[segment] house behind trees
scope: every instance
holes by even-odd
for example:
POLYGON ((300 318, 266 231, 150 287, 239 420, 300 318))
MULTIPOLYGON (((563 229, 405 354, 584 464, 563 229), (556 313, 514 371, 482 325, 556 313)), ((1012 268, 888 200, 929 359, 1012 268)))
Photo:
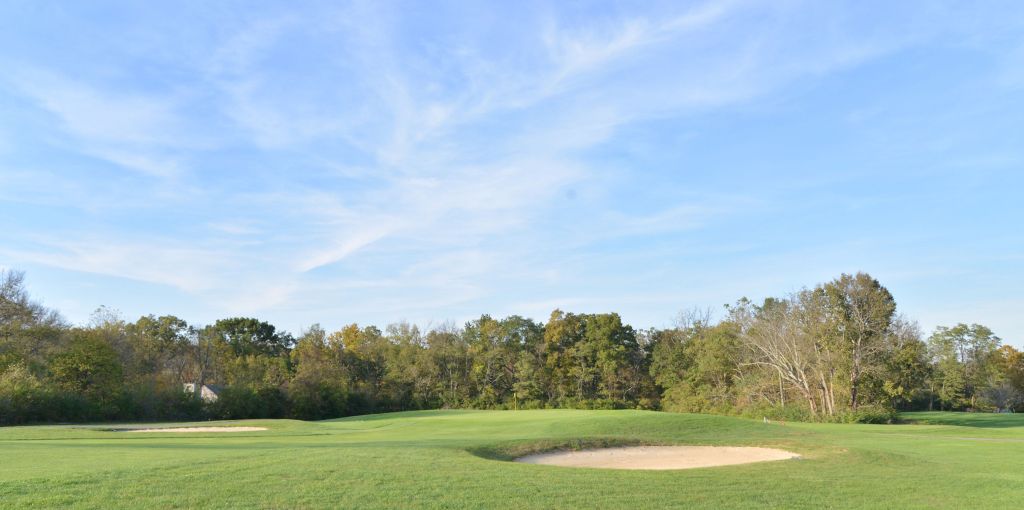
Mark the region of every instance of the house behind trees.
MULTIPOLYGON (((213 402, 217 401, 224 387, 217 385, 211 385, 205 384, 201 386, 200 393, 200 398, 205 402, 213 402)), ((185 383, 183 386, 184 392, 191 395, 195 395, 196 391, 196 383, 185 383)))

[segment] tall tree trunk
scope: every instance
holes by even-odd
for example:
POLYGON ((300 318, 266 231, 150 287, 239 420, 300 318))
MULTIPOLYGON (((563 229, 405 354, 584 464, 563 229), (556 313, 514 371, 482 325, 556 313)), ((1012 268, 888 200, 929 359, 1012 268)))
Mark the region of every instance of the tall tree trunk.
POLYGON ((850 379, 850 391, 851 395, 850 404, 852 410, 856 412, 858 405, 858 389, 861 372, 861 349, 862 343, 859 339, 854 344, 854 349, 850 379))
POLYGON ((858 382, 856 378, 852 378, 851 381, 851 407, 853 411, 857 411, 858 401, 858 382))
POLYGON ((781 405, 783 407, 785 407, 785 400, 783 384, 782 375, 780 371, 779 374, 779 393, 781 405))

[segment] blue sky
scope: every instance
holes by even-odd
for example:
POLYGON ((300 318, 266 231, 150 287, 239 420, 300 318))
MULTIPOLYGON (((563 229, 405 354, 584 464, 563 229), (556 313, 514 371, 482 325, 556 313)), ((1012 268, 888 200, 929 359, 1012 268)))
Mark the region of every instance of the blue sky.
POLYGON ((0 10, 0 266, 26 270, 31 293, 78 323, 103 304, 131 317, 171 313, 199 324, 234 315, 256 316, 295 332, 309 325, 461 322, 483 313, 546 318, 553 308, 583 312, 617 311, 636 327, 668 326, 680 310, 779 295, 858 270, 870 272, 894 293, 901 311, 926 329, 968 321, 989 325, 1010 344, 1024 344, 1024 128, 1024 10, 1014 3, 984 2, 984 8, 951 2, 815 2, 809 1, 468 3, 212 2, 51 2, 14 0, 0 10))

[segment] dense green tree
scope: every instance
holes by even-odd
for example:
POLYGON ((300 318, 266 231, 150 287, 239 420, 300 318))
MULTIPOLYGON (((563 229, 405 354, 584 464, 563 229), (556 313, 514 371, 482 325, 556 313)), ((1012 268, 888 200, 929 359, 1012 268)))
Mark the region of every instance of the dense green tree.
POLYGON ((12 425, 45 419, 49 396, 43 381, 36 376, 22 363, 16 363, 0 368, 0 425, 12 425))
POLYGON ((343 359, 349 375, 352 389, 362 397, 370 407, 374 407, 381 398, 381 392, 386 372, 386 362, 391 346, 380 330, 372 325, 361 329, 357 324, 351 324, 329 335, 328 342, 343 352, 343 359))
POLYGON ((53 379, 61 389, 105 401, 112 399, 121 387, 123 380, 123 369, 118 355, 108 342, 103 339, 102 335, 94 331, 78 329, 69 333, 71 338, 66 350, 55 356, 50 365, 53 379))
POLYGON ((829 331, 821 335, 825 339, 839 342, 838 349, 843 357, 843 368, 848 373, 849 383, 850 408, 855 411, 859 403, 861 383, 866 371, 877 361, 877 357, 884 349, 884 339, 889 331, 896 308, 895 300, 888 290, 875 279, 863 272, 852 275, 845 274, 819 288, 826 298, 824 319, 829 331))
POLYGON ((452 328, 446 327, 429 331, 426 336, 427 350, 430 360, 430 364, 434 370, 434 391, 441 406, 447 408, 459 407, 469 405, 472 394, 470 375, 472 368, 473 360, 468 348, 460 332, 452 328))
POLYGON ((183 320, 173 316, 159 316, 147 315, 139 318, 135 323, 126 326, 127 336, 136 353, 135 358, 136 368, 139 372, 165 375, 178 384, 190 382, 186 376, 189 353, 197 331, 183 320))
POLYGON ((974 408, 979 404, 979 400, 985 387, 996 378, 999 359, 997 353, 1002 341, 989 328, 977 324, 967 325, 962 323, 952 327, 938 327, 928 340, 932 351, 938 379, 939 396, 945 405, 954 408, 966 407, 974 408))
POLYGON ((929 362, 928 345, 922 341, 920 332, 915 324, 910 324, 903 320, 894 321, 892 329, 887 336, 885 349, 882 356, 883 362, 877 365, 876 370, 871 375, 880 383, 879 388, 890 401, 890 405, 895 409, 908 405, 923 391, 932 372, 932 368, 929 362))
POLYGON ((424 363, 423 353, 425 342, 418 327, 406 322, 390 324, 386 329, 385 340, 383 344, 384 376, 381 392, 381 401, 386 402, 389 410, 408 409, 418 409, 430 406, 434 395, 428 392, 432 386, 430 378, 430 371, 424 363))
POLYGON ((544 329, 543 351, 546 359, 545 368, 550 382, 549 399, 560 404, 617 406, 638 398, 638 387, 630 383, 636 379, 635 372, 646 373, 646 355, 640 347, 636 334, 632 327, 623 324, 618 314, 571 314, 557 310, 552 313, 544 329))
POLYGON ((225 343, 231 347, 235 355, 253 355, 280 356, 287 353, 294 340, 286 333, 278 332, 274 325, 252 318, 230 318, 218 320, 210 329, 212 333, 222 338, 225 343))
POLYGON ((1024 353, 1009 345, 1003 345, 997 351, 994 363, 1000 379, 1004 380, 1019 392, 1024 394, 1024 353))
POLYGON ((508 404, 516 407, 520 398, 529 401, 537 397, 540 385, 525 381, 524 377, 538 377, 538 364, 535 356, 543 340, 543 327, 531 320, 514 315, 499 321, 486 315, 466 324, 462 334, 471 360, 470 379, 476 398, 474 404, 484 407, 492 407, 508 404), (523 391, 524 395, 520 396, 518 391, 523 391))
POLYGON ((654 349, 651 368, 651 373, 657 383, 665 389, 661 405, 667 410, 683 412, 728 412, 734 404, 734 393, 735 379, 739 374, 739 362, 740 350, 738 325, 730 322, 723 322, 713 326, 704 321, 667 331, 660 335, 654 349))
POLYGON ((339 347, 328 342, 326 332, 318 325, 314 325, 297 339, 295 347, 290 354, 294 370, 294 374, 288 384, 288 392, 293 416, 304 419, 321 419, 349 415, 349 397, 348 378, 339 347))

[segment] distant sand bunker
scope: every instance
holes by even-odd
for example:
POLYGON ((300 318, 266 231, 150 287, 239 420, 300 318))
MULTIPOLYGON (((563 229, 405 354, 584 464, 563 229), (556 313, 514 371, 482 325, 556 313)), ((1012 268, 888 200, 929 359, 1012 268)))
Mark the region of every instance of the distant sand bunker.
POLYGON ((799 458, 797 454, 777 449, 754 447, 682 446, 643 446, 595 449, 579 451, 549 453, 530 455, 515 460, 519 462, 568 467, 579 467, 648 470, 663 470, 684 469, 741 464, 799 458))
POLYGON ((236 427, 189 427, 167 428, 126 429, 121 431, 127 432, 140 433, 167 432, 178 433, 213 432, 240 432, 259 431, 268 430, 262 427, 238 426, 236 427))

